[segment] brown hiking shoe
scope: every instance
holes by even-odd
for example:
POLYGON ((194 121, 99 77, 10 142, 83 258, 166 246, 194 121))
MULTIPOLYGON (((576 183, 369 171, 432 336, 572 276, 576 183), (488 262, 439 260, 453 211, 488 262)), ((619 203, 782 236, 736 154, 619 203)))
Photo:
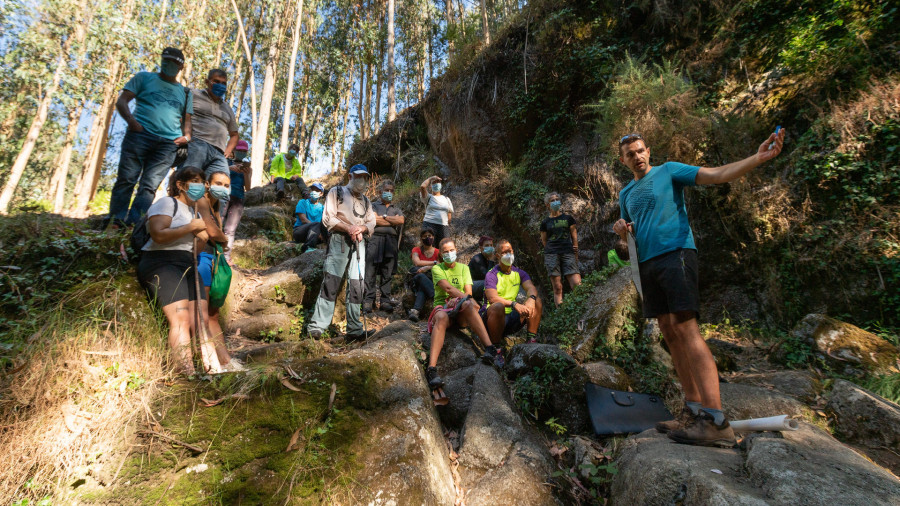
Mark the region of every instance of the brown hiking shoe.
POLYGON ((686 406, 684 406, 680 413, 672 420, 659 422, 655 426, 656 430, 660 433, 666 434, 674 430, 680 429, 686 426, 692 420, 694 416, 690 409, 686 406))
POLYGON ((708 413, 702 411, 685 427, 668 433, 669 438, 679 443, 693 445, 731 448, 736 445, 735 435, 726 418, 720 426, 715 424, 713 416, 708 413))

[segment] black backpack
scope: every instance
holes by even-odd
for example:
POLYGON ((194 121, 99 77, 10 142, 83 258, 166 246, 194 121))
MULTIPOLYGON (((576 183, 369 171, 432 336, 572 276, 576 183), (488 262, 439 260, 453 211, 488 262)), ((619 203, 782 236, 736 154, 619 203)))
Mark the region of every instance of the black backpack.
MULTIPOLYGON (((130 237, 130 244, 134 254, 134 259, 139 261, 142 253, 142 249, 151 238, 147 225, 149 217, 145 213, 140 219, 134 227, 130 237)), ((177 212, 178 206, 177 200, 173 197, 169 197, 173 199, 174 207, 172 217, 174 218, 177 212)))

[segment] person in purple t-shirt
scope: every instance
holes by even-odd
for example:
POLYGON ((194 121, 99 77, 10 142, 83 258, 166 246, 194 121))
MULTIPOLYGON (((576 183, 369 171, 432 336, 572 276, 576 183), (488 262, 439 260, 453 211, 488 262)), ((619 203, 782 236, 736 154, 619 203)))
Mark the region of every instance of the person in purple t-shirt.
POLYGON ((523 270, 513 266, 514 258, 513 248, 508 240, 502 239, 496 243, 496 253, 501 261, 486 274, 484 290, 487 306, 482 315, 492 343, 497 346, 504 337, 518 331, 527 324, 527 342, 536 342, 536 337, 542 316, 542 303, 537 294, 537 290, 529 275, 523 270))

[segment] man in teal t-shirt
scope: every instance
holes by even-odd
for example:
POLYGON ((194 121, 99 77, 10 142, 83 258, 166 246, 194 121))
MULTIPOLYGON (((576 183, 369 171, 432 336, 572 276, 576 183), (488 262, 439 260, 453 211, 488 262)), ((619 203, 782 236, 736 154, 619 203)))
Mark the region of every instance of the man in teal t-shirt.
POLYGON ((757 153, 743 160, 716 168, 698 167, 675 162, 668 162, 658 166, 650 166, 650 151, 639 134, 625 135, 619 141, 620 161, 632 171, 634 178, 619 194, 621 218, 614 224, 614 231, 625 241, 630 233, 634 235, 638 254, 644 318, 657 318, 685 395, 685 406, 677 419, 657 424, 657 429, 679 443, 713 446, 735 446, 734 434, 722 411, 716 366, 711 353, 700 333, 697 321, 699 305, 697 253, 684 202, 684 188, 698 184, 720 184, 735 180, 780 153, 784 137, 784 130, 770 136, 758 149, 757 153))
POLYGON ((190 142, 191 132, 192 99, 189 91, 175 80, 184 65, 184 54, 178 49, 169 47, 162 50, 160 72, 139 72, 127 82, 116 103, 116 109, 129 126, 122 143, 117 177, 111 193, 109 214, 104 223, 104 229, 111 221, 117 226, 134 225, 146 213, 153 201, 156 191, 169 169, 174 164, 177 148, 190 142), (133 114, 127 106, 131 100, 137 100, 133 114), (132 203, 134 188, 139 182, 138 188, 132 203))

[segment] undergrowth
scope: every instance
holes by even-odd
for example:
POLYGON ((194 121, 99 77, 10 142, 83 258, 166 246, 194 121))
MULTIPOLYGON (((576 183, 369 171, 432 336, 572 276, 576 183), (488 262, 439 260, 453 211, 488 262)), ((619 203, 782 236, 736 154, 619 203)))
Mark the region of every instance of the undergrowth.
POLYGON ((581 284, 573 289, 564 299, 562 304, 555 308, 547 308, 541 323, 540 332, 544 335, 554 337, 563 349, 567 349, 574 345, 581 334, 574 322, 581 320, 586 311, 586 305, 595 287, 608 279, 610 275, 616 271, 618 267, 608 266, 602 269, 594 271, 583 278, 581 284))

